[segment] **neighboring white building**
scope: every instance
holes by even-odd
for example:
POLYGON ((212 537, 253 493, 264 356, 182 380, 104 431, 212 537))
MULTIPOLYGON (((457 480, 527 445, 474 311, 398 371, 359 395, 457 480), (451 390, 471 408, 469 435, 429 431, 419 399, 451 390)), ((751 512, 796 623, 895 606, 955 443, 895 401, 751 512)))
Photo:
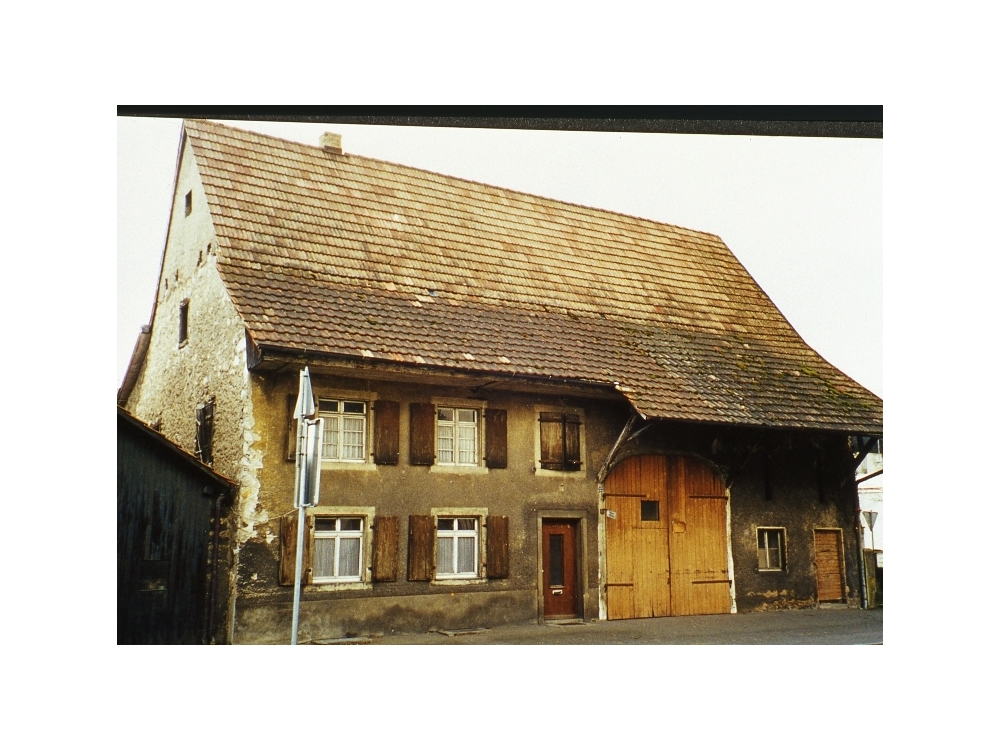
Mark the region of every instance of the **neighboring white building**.
MULTIPOLYGON (((864 518, 864 548, 882 552, 883 497, 883 439, 879 439, 875 447, 865 458, 856 470, 856 477, 859 481, 864 477, 871 477, 858 483, 860 508, 862 512, 873 511, 877 513, 874 525, 874 536, 868 524, 864 518)), ((881 555, 879 555, 879 563, 881 566, 881 555)))
POLYGON ((862 513, 863 543, 864 549, 874 549, 877 568, 875 572, 877 585, 876 603, 881 605, 883 586, 882 572, 883 568, 883 546, 882 535, 884 519, 883 508, 883 447, 884 441, 881 437, 874 447, 857 468, 856 477, 858 484, 859 505, 862 513), (876 512, 873 528, 870 528, 866 512, 876 512))

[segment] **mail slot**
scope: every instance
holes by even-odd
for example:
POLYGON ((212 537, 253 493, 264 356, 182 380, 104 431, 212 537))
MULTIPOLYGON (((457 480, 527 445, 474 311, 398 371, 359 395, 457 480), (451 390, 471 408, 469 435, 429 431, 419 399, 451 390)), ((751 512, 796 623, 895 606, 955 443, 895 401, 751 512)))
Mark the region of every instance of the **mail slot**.
POLYGON ((557 588, 559 589, 553 589, 552 592, 553 595, 562 595, 563 593, 563 589, 561 588, 557 588))

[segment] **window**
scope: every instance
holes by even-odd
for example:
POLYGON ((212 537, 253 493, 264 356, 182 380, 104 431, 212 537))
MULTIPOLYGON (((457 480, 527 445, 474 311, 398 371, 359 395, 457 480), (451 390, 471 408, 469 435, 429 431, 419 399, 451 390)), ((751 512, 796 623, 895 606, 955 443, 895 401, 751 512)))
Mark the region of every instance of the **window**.
POLYGON ((446 518, 438 517, 437 522, 437 578, 478 578, 479 540, 479 518, 446 518))
POLYGON ((567 471, 581 471, 581 446, 580 435, 581 419, 578 414, 569 413, 539 412, 539 442, 540 446, 539 467, 544 470, 567 471))
POLYGON ((314 520, 313 543, 313 574, 312 579, 314 583, 326 583, 346 581, 362 581, 363 548, 365 519, 358 517, 334 517, 316 516, 314 520))
POLYGON ((784 548, 784 529, 766 528, 758 528, 758 571, 783 571, 785 561, 784 548))
POLYGON ((348 401, 319 399, 319 416, 325 420, 323 451, 323 459, 337 461, 366 462, 367 404, 361 401, 348 401))
POLYGON ((660 521, 659 506, 659 501, 653 501, 641 500, 641 521, 660 521))
POLYGON ((193 199, 192 191, 188 191, 185 196, 185 202, 184 206, 185 216, 190 215, 192 211, 193 199))
POLYGON ((437 463, 446 465, 479 466, 478 450, 479 414, 477 409, 439 407, 437 411, 437 463))
POLYGON ((179 345, 186 343, 188 336, 189 301, 190 300, 185 300, 180 304, 179 313, 179 345))

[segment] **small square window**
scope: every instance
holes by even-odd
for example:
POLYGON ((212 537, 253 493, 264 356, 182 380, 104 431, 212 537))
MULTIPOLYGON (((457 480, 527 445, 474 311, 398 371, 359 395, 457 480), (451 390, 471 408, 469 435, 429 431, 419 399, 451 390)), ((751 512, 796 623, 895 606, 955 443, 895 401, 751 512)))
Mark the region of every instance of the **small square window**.
POLYGON ((190 215, 192 211, 193 201, 192 191, 188 191, 185 196, 184 202, 184 206, 185 216, 190 215))
POLYGON ((780 571, 784 569, 785 559, 785 546, 784 529, 776 528, 758 528, 758 571, 780 571))
POLYGON ((364 529, 364 518, 320 517, 314 518, 313 537, 313 575, 312 579, 314 583, 326 583, 346 581, 362 581, 362 576, 364 529))
POLYGON ((659 510, 660 503, 657 501, 651 501, 643 500, 641 503, 641 521, 660 521, 659 510))

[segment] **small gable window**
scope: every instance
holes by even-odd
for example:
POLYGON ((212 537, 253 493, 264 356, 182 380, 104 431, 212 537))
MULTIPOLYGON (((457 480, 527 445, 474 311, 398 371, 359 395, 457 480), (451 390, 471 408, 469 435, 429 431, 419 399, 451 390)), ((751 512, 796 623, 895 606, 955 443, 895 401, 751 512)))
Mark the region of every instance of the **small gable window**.
POLYGON ((185 196, 184 202, 184 206, 185 216, 189 216, 192 212, 193 201, 192 192, 194 191, 188 191, 185 196))
POLYGON ((179 313, 179 344, 182 345, 186 343, 188 339, 189 302, 189 300, 185 300, 180 304, 179 313))

